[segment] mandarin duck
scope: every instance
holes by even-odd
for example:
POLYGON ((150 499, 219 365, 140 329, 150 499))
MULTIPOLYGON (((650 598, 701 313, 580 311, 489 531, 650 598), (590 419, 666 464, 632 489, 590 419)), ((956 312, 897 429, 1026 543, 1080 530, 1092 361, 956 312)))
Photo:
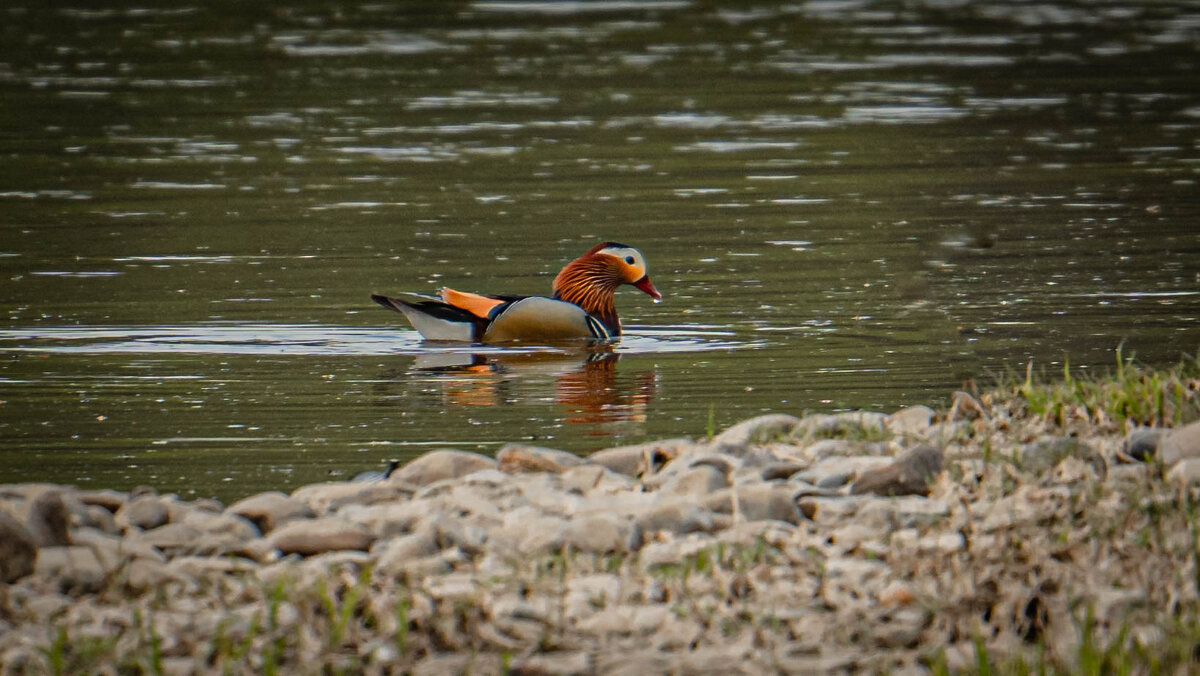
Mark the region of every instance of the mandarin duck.
POLYGON ((414 302, 377 294, 371 298, 384 307, 402 313, 425 340, 486 343, 523 342, 552 342, 575 339, 606 341, 620 337, 621 327, 614 301, 616 288, 628 283, 659 302, 662 297, 649 278, 644 257, 637 249, 614 242, 603 242, 562 268, 553 282, 553 296, 485 295, 457 291, 449 288, 441 289, 438 297, 414 302))

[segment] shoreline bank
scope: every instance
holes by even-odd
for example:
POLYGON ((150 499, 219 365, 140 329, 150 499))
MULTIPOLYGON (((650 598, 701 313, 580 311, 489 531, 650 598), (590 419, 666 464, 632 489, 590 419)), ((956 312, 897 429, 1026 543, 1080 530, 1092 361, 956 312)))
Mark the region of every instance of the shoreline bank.
POLYGON ((919 673, 972 670, 981 662, 1071 669, 1093 652, 1183 669, 1200 634, 1200 551, 1196 519, 1200 474, 1200 422, 1154 429, 1132 429, 1099 410, 1037 406, 1031 391, 1013 399, 957 393, 952 407, 796 417, 776 413, 741 422, 706 440, 674 439, 601 451, 587 457, 513 443, 493 457, 446 449, 419 456, 382 481, 326 483, 255 495, 227 506, 212 500, 185 501, 147 489, 121 492, 32 483, 0 486, 0 672, 305 673, 344 670, 369 673, 919 673))

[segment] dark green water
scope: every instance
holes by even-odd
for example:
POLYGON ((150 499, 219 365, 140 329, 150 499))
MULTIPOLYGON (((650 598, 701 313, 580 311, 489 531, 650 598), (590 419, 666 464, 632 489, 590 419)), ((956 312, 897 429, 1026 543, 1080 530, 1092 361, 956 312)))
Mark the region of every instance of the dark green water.
POLYGON ((1200 348, 1200 9, 1187 2, 804 2, 791 5, 683 2, 434 2, 55 5, 14 0, 0 9, 0 376, 0 482, 49 480, 123 489, 139 484, 225 498, 347 475, 440 445, 492 451, 506 441, 530 440, 579 452, 652 438, 700 433, 764 411, 799 412, 941 403, 965 380, 1034 365, 1107 368, 1118 345, 1144 363, 1165 366, 1200 348), (370 292, 431 291, 442 285, 482 292, 545 293, 561 265, 603 239, 639 246, 666 301, 656 305, 632 289, 617 296, 629 335, 608 355, 425 346, 399 317, 371 304, 370 292))

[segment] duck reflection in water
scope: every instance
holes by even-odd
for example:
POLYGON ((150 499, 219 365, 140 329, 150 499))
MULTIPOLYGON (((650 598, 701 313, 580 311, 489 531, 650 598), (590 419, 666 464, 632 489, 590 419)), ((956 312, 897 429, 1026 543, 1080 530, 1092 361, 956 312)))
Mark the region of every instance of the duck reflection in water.
MULTIPOLYGON (((439 384, 445 403, 455 406, 497 406, 518 404, 545 395, 545 378, 553 378, 555 403, 565 412, 564 423, 590 426, 618 422, 645 422, 648 407, 656 392, 657 374, 652 370, 639 370, 618 378, 617 363, 621 357, 608 346, 595 346, 578 352, 480 353, 443 353, 419 355, 413 365, 414 369, 434 376, 433 380, 439 384), (524 394, 519 390, 524 383, 537 388, 537 394, 524 394)), ((595 430, 594 434, 603 435, 603 430, 595 430)))

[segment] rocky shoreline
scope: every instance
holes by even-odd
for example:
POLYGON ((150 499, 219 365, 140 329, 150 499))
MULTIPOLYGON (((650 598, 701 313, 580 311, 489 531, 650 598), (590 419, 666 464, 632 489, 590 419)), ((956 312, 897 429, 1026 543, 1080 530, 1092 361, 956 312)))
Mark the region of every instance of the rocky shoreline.
POLYGON ((145 488, 126 493, 42 484, 0 485, 0 673, 282 673, 547 674, 956 672, 985 663, 1075 668, 1097 646, 1155 655, 1168 668, 1186 670, 1200 635, 1200 549, 1195 518, 1200 477, 1200 422, 1174 429, 1132 430, 1097 418, 1048 422, 1008 402, 958 393, 949 411, 916 406, 890 414, 863 412, 797 417, 779 414, 746 420, 707 440, 676 439, 602 451, 585 458, 551 449, 510 444, 494 458, 455 450, 430 451, 378 481, 327 483, 256 495, 227 506, 212 500, 186 501, 145 488))

